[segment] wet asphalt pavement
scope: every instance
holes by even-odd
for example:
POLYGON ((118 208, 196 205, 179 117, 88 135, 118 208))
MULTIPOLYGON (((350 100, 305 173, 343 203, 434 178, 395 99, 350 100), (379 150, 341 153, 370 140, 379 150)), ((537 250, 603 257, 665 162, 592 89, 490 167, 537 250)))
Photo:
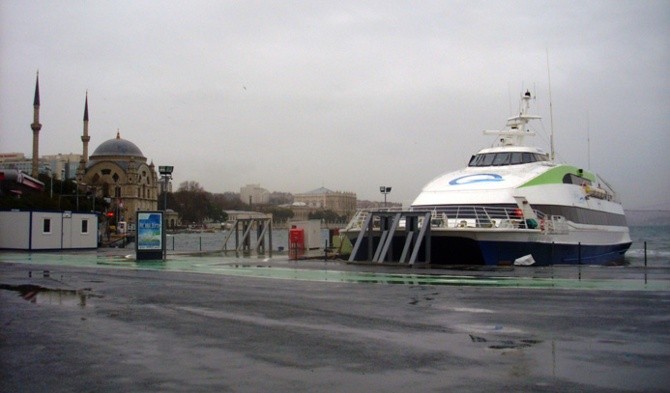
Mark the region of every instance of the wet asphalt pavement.
POLYGON ((557 391, 670 391, 670 290, 648 290, 525 288, 458 285, 423 285, 278 279, 170 271, 61 266, 1 262, 0 267, 0 392, 72 391, 89 392, 145 391, 150 392, 366 392, 389 391, 437 392, 557 391))

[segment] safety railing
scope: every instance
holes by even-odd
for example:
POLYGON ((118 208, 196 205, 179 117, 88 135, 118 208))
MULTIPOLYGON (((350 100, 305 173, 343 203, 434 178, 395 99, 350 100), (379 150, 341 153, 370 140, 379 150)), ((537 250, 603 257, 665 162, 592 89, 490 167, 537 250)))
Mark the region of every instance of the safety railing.
MULTIPOLYGON (((562 232, 567 231, 567 221, 561 216, 549 216, 541 211, 533 209, 534 217, 525 217, 521 209, 511 206, 465 205, 451 205, 453 206, 437 207, 430 209, 412 209, 411 212, 431 212, 431 229, 463 228, 484 229, 528 229, 539 230, 543 232, 562 232)), ((344 231, 359 229, 363 226, 368 215, 379 210, 359 210, 349 222, 344 231)), ((378 228, 380 224, 376 218, 372 224, 373 228, 378 228)), ((419 226, 423 226, 423 219, 419 219, 419 226)), ((400 222, 400 227, 404 227, 404 223, 400 222)))

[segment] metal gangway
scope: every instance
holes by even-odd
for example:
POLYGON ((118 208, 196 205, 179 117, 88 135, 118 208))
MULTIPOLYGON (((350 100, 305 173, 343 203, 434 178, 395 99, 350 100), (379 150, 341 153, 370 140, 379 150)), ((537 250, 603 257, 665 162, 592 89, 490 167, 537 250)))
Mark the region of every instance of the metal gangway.
POLYGON ((272 257, 272 217, 267 217, 261 218, 258 217, 254 218, 239 218, 234 221, 224 239, 221 251, 225 253, 233 251, 237 254, 241 252, 245 254, 251 254, 252 250, 259 254, 265 254, 266 250, 266 242, 268 247, 269 256, 272 257), (227 243, 234 232, 235 236, 235 249, 231 250, 227 250, 227 243), (251 230, 256 227, 256 241, 252 248, 251 241, 251 230))
POLYGON ((401 264, 430 263, 431 247, 431 235, 430 231, 431 211, 369 211, 361 224, 360 230, 348 262, 361 261, 384 263, 396 262, 401 264), (399 256, 394 255, 394 238, 396 242, 401 241, 403 246, 399 256), (418 260, 422 244, 424 248, 424 260, 418 260), (379 240, 375 248, 374 236, 379 236, 379 240), (368 255, 358 255, 363 253, 363 244, 368 255))

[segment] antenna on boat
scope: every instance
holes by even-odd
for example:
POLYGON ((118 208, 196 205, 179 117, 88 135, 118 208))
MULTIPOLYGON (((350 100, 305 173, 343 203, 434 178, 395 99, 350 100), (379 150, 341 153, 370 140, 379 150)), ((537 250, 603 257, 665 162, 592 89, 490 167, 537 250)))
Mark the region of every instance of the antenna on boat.
POLYGON ((529 90, 522 94, 519 111, 517 115, 507 119, 506 129, 502 130, 485 130, 484 135, 495 135, 499 137, 498 142, 502 146, 521 146, 525 136, 534 136, 535 132, 526 129, 526 126, 529 121, 535 119, 540 119, 540 116, 528 115, 531 100, 533 99, 532 95, 529 90))
POLYGON ((590 171, 591 167, 591 163, 590 142, 590 115, 588 109, 587 110, 587 162, 588 168, 590 171))
POLYGON ((550 158, 553 162, 555 158, 554 139, 554 134, 553 113, 553 109, 551 91, 550 69, 549 64, 549 56, 548 51, 546 51, 547 63, 548 80, 549 90, 549 98, 550 120, 550 158))

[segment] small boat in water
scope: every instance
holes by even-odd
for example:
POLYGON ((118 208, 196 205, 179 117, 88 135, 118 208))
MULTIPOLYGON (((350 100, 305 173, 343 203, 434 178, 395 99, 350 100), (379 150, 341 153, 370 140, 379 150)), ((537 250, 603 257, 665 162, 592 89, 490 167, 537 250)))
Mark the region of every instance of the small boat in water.
POLYGON ((369 260, 386 261, 389 255, 401 256, 400 262, 407 262, 410 254, 432 264, 484 265, 610 264, 622 263, 631 241, 622 205, 612 187, 596 173, 574 166, 554 162, 552 155, 539 148, 526 145, 524 139, 535 134, 527 128, 528 122, 541 118, 528 114, 532 94, 527 92, 522 96, 519 114, 508 119, 506 129, 484 132, 497 137, 496 146, 483 149, 471 157, 467 167, 437 177, 425 186, 406 212, 387 212, 359 211, 343 231, 355 246, 350 260, 369 260))

